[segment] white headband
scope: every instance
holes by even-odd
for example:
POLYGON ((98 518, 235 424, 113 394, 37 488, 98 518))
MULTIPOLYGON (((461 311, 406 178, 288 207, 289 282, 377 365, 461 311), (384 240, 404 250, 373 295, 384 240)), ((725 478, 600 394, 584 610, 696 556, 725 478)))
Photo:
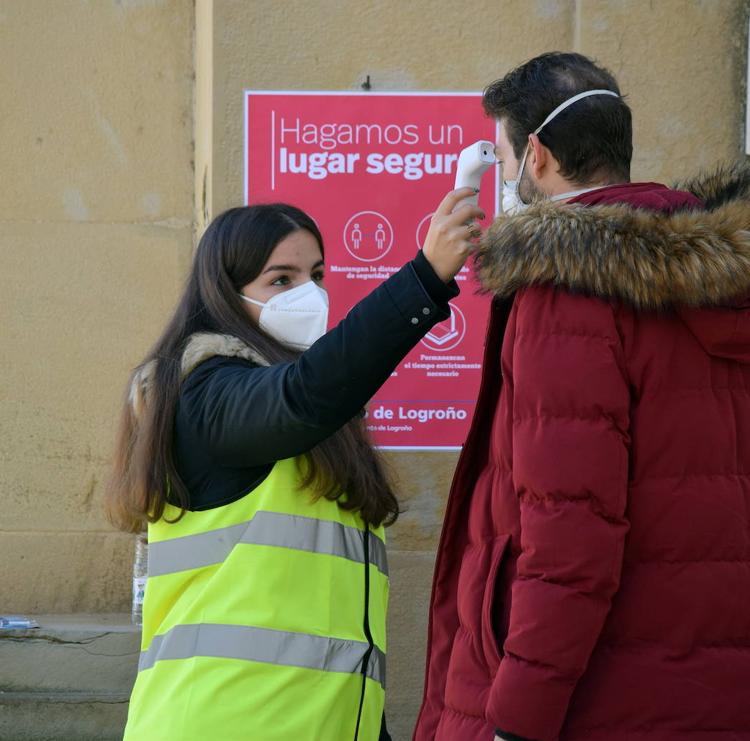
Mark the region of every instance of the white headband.
POLYGON ((580 100, 587 97, 597 95, 608 95, 620 98, 620 95, 610 90, 598 89, 582 92, 568 99, 555 108, 545 119, 542 123, 533 133, 537 134, 553 119, 561 112, 571 105, 580 100))

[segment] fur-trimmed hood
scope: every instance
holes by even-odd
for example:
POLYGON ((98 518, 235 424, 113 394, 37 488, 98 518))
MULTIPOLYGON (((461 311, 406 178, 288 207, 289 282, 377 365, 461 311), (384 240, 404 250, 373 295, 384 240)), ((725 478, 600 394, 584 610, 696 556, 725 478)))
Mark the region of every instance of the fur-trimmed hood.
MULTIPOLYGON (((261 366, 268 366, 269 362, 259 353, 238 338, 230 335, 214 333, 197 333, 190 336, 185 345, 181 360, 181 375, 184 380, 199 364, 215 356, 237 357, 249 360, 261 366)), ((148 391, 156 366, 156 360, 152 360, 137 369, 132 380, 129 393, 129 400, 135 416, 140 417, 143 411, 148 391)))
POLYGON ((549 283, 588 295, 624 302, 640 309, 724 306, 750 296, 750 165, 739 164, 690 181, 679 186, 705 201, 706 210, 683 210, 669 214, 639 209, 629 205, 577 206, 562 207, 549 203, 536 204, 517 216, 498 218, 484 237, 477 256, 477 273, 483 288, 499 297, 508 297, 523 287, 549 283))

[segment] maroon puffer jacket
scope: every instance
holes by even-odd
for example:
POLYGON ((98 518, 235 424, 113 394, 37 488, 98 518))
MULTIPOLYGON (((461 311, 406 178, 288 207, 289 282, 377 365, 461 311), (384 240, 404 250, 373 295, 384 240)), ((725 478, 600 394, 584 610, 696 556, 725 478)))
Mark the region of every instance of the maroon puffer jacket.
POLYGON ((739 170, 694 189, 710 208, 704 212, 693 196, 651 183, 612 187, 579 198, 583 204, 629 204, 567 207, 545 204, 493 225, 480 255, 480 278, 495 295, 476 415, 454 479, 437 560, 431 605, 425 696, 414 737, 418 740, 491 741, 495 728, 537 741, 721 741, 750 738, 750 302, 736 299, 750 294, 750 173, 739 170))

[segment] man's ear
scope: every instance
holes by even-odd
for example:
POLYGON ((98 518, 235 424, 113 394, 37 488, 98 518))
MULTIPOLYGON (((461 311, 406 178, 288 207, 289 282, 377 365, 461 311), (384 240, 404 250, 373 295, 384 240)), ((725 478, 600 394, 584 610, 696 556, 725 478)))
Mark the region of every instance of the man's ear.
POLYGON ((549 164, 550 158, 550 151, 540 142, 539 137, 535 134, 529 134, 529 146, 528 165, 533 175, 535 180, 539 181, 544 173, 546 168, 549 164))

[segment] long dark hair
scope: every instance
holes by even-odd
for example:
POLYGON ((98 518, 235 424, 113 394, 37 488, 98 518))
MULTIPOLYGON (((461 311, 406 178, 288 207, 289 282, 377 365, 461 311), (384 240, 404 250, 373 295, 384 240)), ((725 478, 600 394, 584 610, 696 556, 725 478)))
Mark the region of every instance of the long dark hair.
MULTIPOLYGON (((295 361, 299 354, 275 340, 250 319, 238 293, 258 276, 276 246, 291 233, 304 228, 313 235, 324 254, 323 240, 315 221, 299 209, 284 203, 233 208, 219 215, 209 226, 200 241, 183 295, 164 332, 130 379, 120 423, 112 471, 105 504, 109 519, 120 528, 134 533, 163 516, 166 503, 177 505, 183 514, 189 505, 189 491, 177 472, 172 453, 175 415, 181 380, 181 358, 189 337, 198 332, 218 333, 236 336, 272 364, 295 361), (150 367, 146 401, 137 413, 131 397, 134 379, 150 367)), ((335 500, 344 509, 359 511, 366 522, 373 525, 392 524, 400 512, 381 458, 370 442, 363 419, 356 418, 301 457, 301 488, 311 487, 317 496, 335 500)))

